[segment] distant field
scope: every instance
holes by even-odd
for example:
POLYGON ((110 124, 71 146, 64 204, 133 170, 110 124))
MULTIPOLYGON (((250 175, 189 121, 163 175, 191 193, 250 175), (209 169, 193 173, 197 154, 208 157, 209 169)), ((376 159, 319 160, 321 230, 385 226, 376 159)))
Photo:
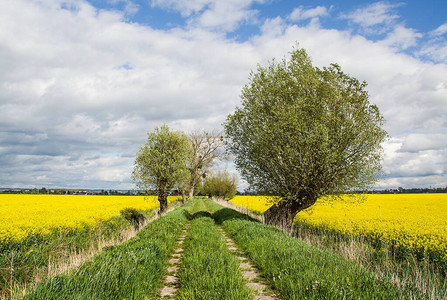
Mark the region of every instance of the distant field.
MULTIPOLYGON (((430 252, 443 261, 447 261, 447 194, 371 194, 362 200, 349 197, 345 197, 340 201, 328 201, 328 199, 319 199, 312 208, 301 212, 296 216, 295 221, 318 228, 322 228, 348 234, 352 234, 386 242, 418 253, 430 252)), ((230 202, 258 212, 262 213, 270 207, 269 198, 260 196, 235 196, 230 202)))
POLYGON ((235 196, 234 198, 229 201, 229 202, 234 204, 248 209, 254 212, 262 214, 263 213, 270 207, 271 207, 275 200, 273 197, 263 196, 235 196))
MULTIPOLYGON (((60 195, 37 195, 15 194, 0 194, 0 243, 11 242, 19 242, 29 236, 38 234, 45 235, 55 230, 61 230, 68 231, 87 226, 94 226, 98 221, 105 220, 120 214, 120 210, 127 207, 131 207, 143 210, 149 210, 159 206, 156 196, 116 196, 60 195)), ((181 197, 175 196, 169 196, 167 202, 171 202, 181 197)))

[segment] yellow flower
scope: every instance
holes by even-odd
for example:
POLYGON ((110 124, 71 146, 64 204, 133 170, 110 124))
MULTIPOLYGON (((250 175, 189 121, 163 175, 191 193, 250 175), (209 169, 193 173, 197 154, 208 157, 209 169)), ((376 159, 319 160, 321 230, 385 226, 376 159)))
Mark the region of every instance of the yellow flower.
MULTIPOLYGON (((28 236, 36 234, 47 235, 55 230, 62 231, 69 231, 88 226, 95 226, 98 221, 105 220, 120 214, 121 210, 126 207, 131 207, 143 210, 149 210, 159 206, 156 196, 111 196, 65 195, 36 195, 14 194, 0 194, 0 233, 0 243, 12 241, 18 242, 24 239, 28 236)), ((168 203, 181 198, 176 196, 169 196, 168 203)))
MULTIPOLYGON (((428 251, 438 254, 440 258, 447 259, 447 194, 373 194, 363 195, 358 199, 346 196, 339 200, 333 200, 329 197, 320 198, 314 206, 297 214, 295 220, 316 227, 325 228, 347 234, 353 234, 364 237, 377 239, 403 247, 408 250, 421 252, 428 251)), ((261 196, 237 196, 229 202, 262 213, 266 211, 277 199, 261 196)))

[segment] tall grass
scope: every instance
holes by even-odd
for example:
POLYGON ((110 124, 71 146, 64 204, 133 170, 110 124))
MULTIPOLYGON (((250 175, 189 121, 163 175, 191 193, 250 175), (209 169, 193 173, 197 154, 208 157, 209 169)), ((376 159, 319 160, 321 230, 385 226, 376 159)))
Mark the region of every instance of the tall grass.
POLYGON ((398 289, 392 282, 391 278, 384 276, 378 276, 357 263, 348 260, 330 251, 310 245, 287 235, 279 229, 265 225, 231 209, 220 207, 216 204, 210 204, 214 211, 216 222, 222 224, 225 230, 246 253, 259 269, 262 275, 274 289, 278 291, 282 299, 411 299, 418 298, 417 290, 411 289, 403 291, 398 289))
POLYGON ((251 298, 251 291, 244 283, 237 258, 232 254, 225 244, 207 208, 202 199, 195 201, 195 206, 191 213, 191 222, 187 236, 184 245, 184 253, 180 269, 178 273, 180 286, 178 298, 186 300, 193 299, 233 299, 235 300, 251 298))
MULTIPOLYGON (((81 226, 71 227, 62 225, 57 227, 51 228, 45 234, 40 230, 35 230, 33 234, 27 235, 23 238, 18 240, 11 239, 0 243, 0 299, 12 298, 16 294, 22 294, 25 290, 33 288, 36 284, 45 279, 68 271, 88 260, 104 248, 119 244, 132 238, 140 229, 156 216, 158 208, 143 211, 128 207, 123 213, 105 220, 99 219, 94 225, 85 223, 81 226), (129 209, 135 215, 129 215, 129 209)), ((180 198, 171 197, 170 207, 178 206, 180 198)), ((116 200, 113 195, 110 199, 112 206, 116 204, 116 200)), ((94 202, 99 199, 95 196, 89 196, 90 201, 94 202)), ((19 223, 27 223, 23 219, 19 223)), ((91 204, 94 209, 99 209, 91 204)), ((59 208, 64 207, 61 203, 59 208)))
MULTIPOLYGON (((341 201, 334 203, 322 199, 311 209, 300 213, 300 217, 295 217, 294 236, 308 243, 334 252, 354 262, 359 263, 380 276, 391 278, 393 283, 402 291, 416 288, 419 295, 431 299, 447 299, 447 253, 441 249, 445 247, 445 240, 439 244, 439 236, 442 236, 442 230, 437 230, 444 220, 441 216, 446 213, 442 210, 434 212, 432 207, 442 208, 445 204, 440 204, 446 195, 426 194, 428 195, 369 195, 370 203, 359 205, 358 198, 345 198, 341 201), (427 233, 427 238, 413 239, 417 232, 423 232, 427 233), (408 237, 409 244, 418 245, 418 247, 405 247, 401 245, 408 237), (400 234, 400 243, 395 240, 399 233, 413 231, 410 235, 400 234), (401 218, 403 211, 412 215, 408 218, 401 218), (425 210, 424 205, 431 205, 431 210, 425 210), (435 231, 436 235, 430 238, 430 233, 435 231), (395 234, 389 233, 395 226, 395 234), (369 233, 363 232, 362 228, 368 229, 369 233), (392 238, 384 239, 385 234, 392 238), (342 220, 347 221, 344 228, 342 220), (430 221, 422 226, 424 220, 430 221), (429 229, 431 223, 436 225, 429 229), (376 222, 378 226, 370 226, 376 222), (420 221, 415 221, 419 215, 420 221), (363 216, 365 220, 361 221, 363 216)), ((229 207, 263 221, 263 217, 258 214, 268 209, 268 202, 265 197, 235 197, 231 202, 218 203, 224 206, 229 207), (234 202, 238 204, 235 208, 234 202)))
POLYGON ((184 208, 178 208, 165 216, 150 223, 133 238, 123 244, 107 248, 88 262, 66 274, 55 276, 38 285, 35 290, 26 295, 24 299, 142 299, 146 297, 153 298, 157 297, 162 277, 165 273, 166 260, 174 250, 174 245, 180 234, 182 228, 187 221, 187 215, 184 208))
MULTIPOLYGON (((104 221, 98 222, 95 227, 87 226, 79 229, 67 231, 53 231, 51 234, 43 235, 38 234, 26 237, 23 241, 4 243, 0 244, 0 294, 1 298, 11 298, 13 294, 23 289, 31 286, 35 283, 47 277, 55 274, 59 268, 65 269, 61 266, 66 264, 75 257, 80 260, 81 254, 87 252, 91 253, 96 251, 112 241, 114 242, 121 241, 125 238, 124 234, 131 230, 131 224, 122 217, 118 216, 104 221)), ((152 213, 148 212, 147 217, 152 213)))
POLYGON ((349 260, 360 263, 368 269, 378 274, 391 278, 394 284, 402 290, 413 289, 417 289, 417 294, 421 297, 425 297, 431 299, 447 299, 447 274, 446 270, 433 263, 430 259, 422 257, 416 257, 409 252, 399 253, 392 245, 385 243, 350 234, 344 234, 331 229, 321 227, 317 227, 301 222, 294 223, 294 236, 308 243, 340 254, 349 260))

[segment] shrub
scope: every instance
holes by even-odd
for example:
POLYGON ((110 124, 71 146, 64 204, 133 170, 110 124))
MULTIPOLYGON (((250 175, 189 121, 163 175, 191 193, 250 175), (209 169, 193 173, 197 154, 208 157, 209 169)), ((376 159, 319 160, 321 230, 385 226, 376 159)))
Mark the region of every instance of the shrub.
POLYGON ((207 177, 203 186, 204 193, 211 197, 218 197, 228 199, 232 199, 236 194, 237 183, 237 179, 235 176, 231 176, 226 170, 218 173, 214 176, 207 177))
POLYGON ((146 219, 142 212, 137 210, 137 209, 130 207, 126 208, 125 208, 120 211, 121 216, 132 223, 133 224, 135 228, 139 228, 139 227, 144 221, 146 219))

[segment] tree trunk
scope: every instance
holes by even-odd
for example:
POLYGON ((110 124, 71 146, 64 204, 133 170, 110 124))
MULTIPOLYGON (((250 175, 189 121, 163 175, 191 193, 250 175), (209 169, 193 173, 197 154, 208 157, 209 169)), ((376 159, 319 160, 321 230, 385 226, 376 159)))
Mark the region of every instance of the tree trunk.
POLYGON ((285 231, 289 234, 291 234, 293 229, 293 224, 294 218, 298 212, 305 208, 310 206, 302 205, 295 201, 285 201, 281 200, 278 204, 271 207, 264 213, 264 219, 266 224, 275 226, 285 231))
POLYGON ((185 204, 186 202, 186 195, 185 190, 182 189, 181 191, 182 195, 182 203, 185 204))
POLYGON ((160 189, 159 191, 158 200, 160 204, 160 207, 159 214, 162 214, 166 212, 168 208, 167 198, 168 196, 168 191, 164 189, 160 189))
POLYGON ((189 192, 189 196, 190 198, 194 197, 194 186, 193 184, 190 188, 189 192))

